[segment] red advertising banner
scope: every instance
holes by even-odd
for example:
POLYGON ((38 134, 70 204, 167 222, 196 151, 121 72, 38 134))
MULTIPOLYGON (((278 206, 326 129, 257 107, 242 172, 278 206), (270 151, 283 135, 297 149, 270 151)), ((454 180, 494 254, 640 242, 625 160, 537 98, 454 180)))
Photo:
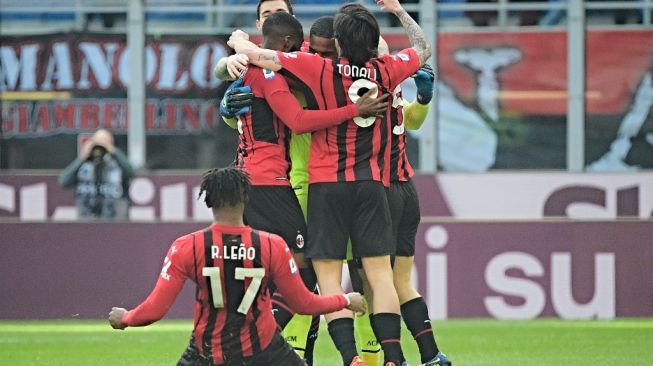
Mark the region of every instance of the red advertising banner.
MULTIPOLYGON (((566 169, 567 36, 564 32, 528 31, 495 33, 443 33, 439 35, 438 50, 437 120, 439 144, 438 167, 444 171, 486 171, 492 169, 566 169)), ((75 134, 92 132, 102 127, 125 139, 128 125, 126 90, 130 73, 129 50, 123 35, 69 33, 40 36, 3 37, 0 49, 0 89, 3 98, 0 129, 0 169, 61 169, 74 157, 74 150, 68 148, 75 134)), ((148 38, 145 50, 147 93, 145 120, 147 148, 146 164, 149 169, 197 169, 227 164, 233 156, 237 139, 221 120, 217 106, 225 87, 210 71, 217 60, 230 52, 222 36, 164 36, 159 38, 148 38), (210 154, 194 159, 184 158, 209 150, 210 154)), ((592 30, 587 33, 586 56, 587 113, 585 120, 585 166, 591 171, 629 171, 653 168, 653 30, 592 30)), ((409 45, 406 35, 385 35, 394 52, 409 45)), ((420 131, 409 131, 408 148, 418 149, 418 141, 425 135, 420 131)), ((409 80, 402 85, 405 97, 414 98, 415 84, 409 80)))
MULTIPOLYGON (((108 128, 115 132, 126 131, 128 124, 127 115, 127 86, 130 81, 130 51, 126 45, 126 37, 122 35, 88 34, 69 33, 40 36, 3 37, 0 67, 3 76, 0 81, 0 89, 3 93, 2 118, 2 138, 35 137, 108 128)), ((214 129, 217 124, 221 123, 215 100, 220 97, 226 85, 213 75, 212 69, 218 60, 230 52, 223 38, 202 36, 168 36, 160 38, 149 37, 144 51, 146 64, 145 74, 147 99, 146 106, 146 128, 149 133, 194 133, 214 129)))
MULTIPOLYGON (((488 77, 490 73, 500 73, 497 79, 500 99, 505 110, 518 113, 540 115, 566 115, 567 61, 567 36, 565 32, 541 32, 460 33, 441 33, 438 40, 438 74, 441 81, 451 86, 464 102, 478 99, 476 86, 480 77, 488 77)), ((587 99, 587 114, 622 114, 630 103, 634 92, 647 74, 653 72, 653 30, 613 31, 592 30, 587 32, 586 53, 587 99)), ((409 46, 407 37, 403 35, 385 36, 394 51, 409 46)))
MULTIPOLYGON (((127 128, 126 91, 130 73, 129 50, 123 35, 87 34, 70 33, 41 36, 2 37, 0 60, 2 75, 0 86, 1 92, 67 92, 71 94, 57 94, 50 101, 4 101, 2 108, 2 138, 40 136, 63 132, 87 131, 103 127, 123 131, 127 128)), ((562 115, 566 114, 567 53, 566 32, 520 32, 516 33, 442 33, 438 43, 438 64, 440 80, 451 87, 463 101, 477 100, 477 79, 496 74, 497 90, 502 109, 508 112, 541 115, 562 115)), ((161 38, 149 38, 145 49, 147 94, 147 128, 149 132, 172 133, 186 133, 214 128, 219 121, 214 100, 221 95, 224 85, 211 74, 216 61, 230 52, 222 37, 194 36, 165 36, 161 38)), ((589 114, 620 114, 627 108, 637 87, 651 70, 653 49, 653 30, 637 31, 589 31, 587 39, 587 110, 589 114)), ((392 49, 397 50, 408 45, 406 36, 388 34, 387 39, 392 49)))

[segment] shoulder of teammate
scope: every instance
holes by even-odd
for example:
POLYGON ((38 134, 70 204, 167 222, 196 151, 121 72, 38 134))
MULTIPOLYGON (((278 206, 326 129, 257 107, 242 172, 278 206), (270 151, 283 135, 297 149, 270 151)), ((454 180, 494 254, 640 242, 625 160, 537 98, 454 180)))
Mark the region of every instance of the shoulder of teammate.
POLYGON ((244 83, 252 87, 252 91, 256 96, 265 97, 276 91, 284 91, 290 93, 289 87, 285 79, 278 73, 274 71, 257 67, 259 66, 250 65, 245 76, 244 83))
POLYGON ((397 85, 402 81, 414 74, 421 67, 419 57, 416 51, 412 48, 406 48, 393 55, 383 55, 378 58, 384 65, 390 75, 391 80, 397 80, 397 85))
POLYGON ((280 236, 276 234, 263 231, 259 231, 260 235, 267 237, 267 241, 269 244, 269 252, 273 255, 279 255, 279 253, 285 253, 290 251, 286 251, 288 247, 284 240, 280 236))
POLYGON ((324 59, 320 55, 303 52, 287 52, 277 51, 277 55, 282 68, 292 72, 303 70, 306 72, 314 73, 315 71, 310 65, 323 63, 324 59))

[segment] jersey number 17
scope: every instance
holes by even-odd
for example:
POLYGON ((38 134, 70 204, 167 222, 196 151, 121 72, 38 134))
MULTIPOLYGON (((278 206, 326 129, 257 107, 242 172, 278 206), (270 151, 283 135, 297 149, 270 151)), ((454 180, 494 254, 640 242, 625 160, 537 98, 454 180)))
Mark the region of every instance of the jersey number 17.
MULTIPOLYGON (((245 278, 252 278, 251 282, 245 293, 237 310, 240 314, 246 314, 252 305, 260 288, 263 279, 265 275, 265 268, 247 268, 237 267, 235 270, 235 279, 240 280, 245 280, 245 278)), ((213 306, 216 308, 224 308, 224 302, 222 292, 222 285, 220 273, 220 267, 203 267, 202 272, 203 276, 210 278, 210 290, 212 294, 213 302, 213 306)))

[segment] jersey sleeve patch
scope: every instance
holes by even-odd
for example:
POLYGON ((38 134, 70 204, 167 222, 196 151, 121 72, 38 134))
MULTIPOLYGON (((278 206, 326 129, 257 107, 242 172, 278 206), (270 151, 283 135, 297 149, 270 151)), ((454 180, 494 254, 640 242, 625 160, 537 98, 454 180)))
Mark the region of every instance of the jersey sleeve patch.
POLYGON ((275 72, 271 70, 265 69, 263 69, 263 75, 265 79, 269 80, 273 80, 275 77, 275 72))
POLYGON ((296 263, 294 259, 290 257, 289 262, 290 271, 293 276, 297 274, 298 272, 298 268, 296 263))
POLYGON ((160 276, 162 279, 170 281, 170 275, 168 272, 169 269, 172 263, 172 262, 167 255, 164 259, 164 264, 161 271, 160 276))
POLYGON ((411 58, 410 55, 403 53, 399 53, 398 52, 397 57, 403 61, 407 62, 410 61, 411 58))

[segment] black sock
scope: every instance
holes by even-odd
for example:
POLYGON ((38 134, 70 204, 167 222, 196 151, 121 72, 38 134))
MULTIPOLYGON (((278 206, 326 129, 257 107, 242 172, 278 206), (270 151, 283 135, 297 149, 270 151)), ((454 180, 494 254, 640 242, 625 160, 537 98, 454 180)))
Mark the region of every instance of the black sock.
POLYGON ((308 366, 313 366, 313 357, 315 345, 317 338, 318 338, 320 321, 320 316, 313 316, 311 324, 309 331, 305 348, 304 357, 308 366))
POLYGON ((300 276, 307 289, 312 292, 316 290, 317 284, 317 278, 315 272, 313 268, 300 268, 300 276))
POLYGON ((377 339, 379 342, 384 352, 384 362, 393 362, 397 365, 401 365, 402 362, 405 361, 401 347, 400 341, 401 327, 401 317, 399 314, 389 313, 375 313, 372 317, 372 326, 377 339))
POLYGON ((437 346, 428 314, 428 309, 426 304, 422 297, 418 297, 401 305, 401 310, 402 316, 407 327, 413 336, 419 348, 422 364, 434 359, 439 351, 437 346))
POLYGON ((353 358, 358 356, 354 334, 354 322, 352 318, 339 318, 328 323, 328 327, 329 333, 336 347, 341 354, 344 366, 349 366, 353 358))
POLYGON ((294 313, 286 302, 282 295, 278 292, 274 292, 271 299, 273 310, 273 314, 275 318, 279 331, 283 330, 288 323, 293 317, 294 313))

